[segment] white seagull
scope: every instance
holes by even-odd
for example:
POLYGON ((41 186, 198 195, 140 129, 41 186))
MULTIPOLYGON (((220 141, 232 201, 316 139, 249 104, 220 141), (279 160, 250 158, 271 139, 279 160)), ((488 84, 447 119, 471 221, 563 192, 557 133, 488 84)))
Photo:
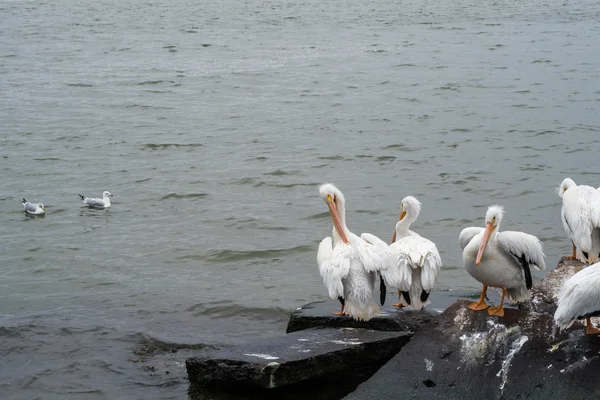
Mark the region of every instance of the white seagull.
POLYGON ((102 198, 89 198, 84 196, 80 194, 79 195, 85 205, 95 208, 107 208, 111 207, 110 197, 114 197, 111 193, 107 191, 103 191, 102 198))
POLYGON ((463 252, 463 260, 465 268, 470 275, 483 284, 480 300, 468 306, 473 310, 481 310, 489 308, 484 299, 488 287, 502 288, 502 297, 499 305, 488 309, 489 315, 504 316, 503 300, 507 294, 512 301, 517 302, 527 300, 531 294, 532 281, 531 268, 545 269, 544 256, 541 241, 535 236, 521 232, 512 231, 498 232, 503 215, 503 207, 496 205, 488 207, 485 219, 486 228, 470 227, 463 229, 459 237, 459 242, 463 252))
POLYGON ((561 219, 565 231, 572 242, 573 248, 573 252, 570 258, 576 258, 584 263, 588 262, 592 263, 600 260, 600 191, 593 187, 584 185, 576 185, 572 179, 566 178, 562 182, 559 188, 559 195, 562 199, 561 219))
POLYGON ((586 319, 586 334, 600 334, 600 329, 594 327, 589 318, 596 316, 600 316, 600 263, 597 263, 581 270, 565 281, 558 296, 558 307, 554 315, 555 323, 562 329, 570 327, 575 320, 586 319))
POLYGON ((26 212, 30 214, 38 215, 45 214, 45 207, 43 203, 34 203, 28 202, 24 197, 22 203, 26 212))
POLYGON ((342 304, 341 311, 333 315, 343 315, 347 314, 358 320, 368 321, 381 311, 379 307, 374 301, 372 297, 377 274, 390 267, 392 260, 387 248, 387 244, 373 235, 366 234, 370 240, 378 242, 374 245, 352 233, 345 224, 345 200, 341 191, 331 184, 324 184, 319 189, 320 196, 327 204, 333 224, 332 236, 324 238, 320 243, 317 255, 317 262, 321 276, 331 298, 339 300, 342 304))
POLYGON ((420 212, 421 204, 415 197, 409 196, 403 199, 401 205, 401 212, 399 220, 396 224, 389 251, 395 256, 395 264, 391 269, 396 273, 403 284, 398 290, 399 303, 393 306, 400 307, 406 306, 411 309, 422 309, 428 302, 428 297, 436 282, 442 263, 441 258, 435 244, 431 241, 410 230, 410 225, 417 220, 420 212))

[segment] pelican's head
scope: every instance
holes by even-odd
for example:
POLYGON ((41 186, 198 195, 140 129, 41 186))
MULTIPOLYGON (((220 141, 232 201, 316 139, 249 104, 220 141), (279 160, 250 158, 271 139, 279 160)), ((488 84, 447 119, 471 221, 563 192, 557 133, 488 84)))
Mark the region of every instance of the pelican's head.
POLYGON ((102 195, 103 195, 103 198, 109 197, 113 197, 113 196, 110 192, 106 191, 104 191, 102 195))
POLYGON ((404 220, 405 218, 411 222, 415 220, 418 216, 420 212, 421 204, 415 197, 411 196, 407 196, 402 200, 401 207, 400 221, 404 220))
POLYGON ((476 265, 479 264, 484 253, 486 247, 489 241, 498 231, 504 212, 503 207, 498 205, 493 205, 488 208, 485 219, 486 227, 481 241, 476 260, 476 265))
POLYGON ((563 197, 564 192, 565 192, 571 187, 577 186, 576 185, 576 184, 573 180, 569 178, 565 178, 558 189, 558 193, 561 198, 563 197))
POLYGON ((343 214, 345 201, 344 197, 340 190, 332 184, 327 183, 320 186, 319 191, 321 197, 327 204, 333 224, 338 234, 344 243, 348 243, 348 240, 345 231, 343 222, 340 216, 340 208, 343 214))
POLYGON ((43 210, 45 211, 45 207, 43 203, 38 203, 38 207, 43 210))

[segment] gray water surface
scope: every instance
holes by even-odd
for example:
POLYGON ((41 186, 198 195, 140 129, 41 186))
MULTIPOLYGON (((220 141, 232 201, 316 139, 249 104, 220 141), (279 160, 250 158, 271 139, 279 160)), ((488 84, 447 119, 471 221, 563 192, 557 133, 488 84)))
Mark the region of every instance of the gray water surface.
POLYGON ((389 242, 403 196, 415 195, 424 205, 414 229, 437 244, 445 264, 434 297, 477 296, 480 285, 463 270, 457 235, 464 226, 481 225, 488 204, 499 203, 507 209, 502 229, 527 231, 543 240, 549 268, 571 250, 559 220, 560 200, 554 189, 566 175, 579 183, 599 186, 598 155, 600 136, 600 4, 590 1, 390 1, 233 1, 208 2, 168 1, 0 1, 0 170, 0 397, 4 399, 186 399, 187 384, 183 365, 190 343, 197 349, 225 346, 283 333, 289 312, 304 303, 328 298, 315 264, 317 243, 330 232, 331 222, 317 189, 322 182, 333 182, 346 194, 349 228, 356 233, 370 232, 389 242), (98 197, 106 189, 115 195, 110 210, 84 209, 77 194, 98 197), (25 216, 20 198, 46 204, 46 217, 25 216))

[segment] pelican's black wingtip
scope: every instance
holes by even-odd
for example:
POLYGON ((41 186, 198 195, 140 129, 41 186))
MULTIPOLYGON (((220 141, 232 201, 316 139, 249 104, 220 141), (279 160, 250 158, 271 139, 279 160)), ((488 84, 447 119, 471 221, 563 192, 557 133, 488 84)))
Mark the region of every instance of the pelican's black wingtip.
POLYGON ((25 198, 23 198, 22 201, 23 205, 24 204, 27 202, 25 198))
POLYGON ((85 200, 85 196, 81 195, 82 194, 78 194, 81 199, 84 200, 85 200))

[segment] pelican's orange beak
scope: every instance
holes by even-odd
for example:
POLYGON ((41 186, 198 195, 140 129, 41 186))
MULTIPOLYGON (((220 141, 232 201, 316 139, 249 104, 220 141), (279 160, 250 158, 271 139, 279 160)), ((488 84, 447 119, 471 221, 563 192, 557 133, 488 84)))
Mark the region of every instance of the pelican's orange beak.
POLYGON ((327 195, 327 203, 332 221, 335 228, 338 234, 344 243, 349 243, 349 242, 343 229, 342 225, 337 209, 336 205, 331 195, 327 195))
POLYGON ((478 265, 480 262, 490 238, 492 233, 496 227, 489 222, 488 222, 481 241, 476 260, 475 264, 478 265))
POLYGON ((399 220, 401 220, 405 217, 407 213, 406 211, 402 211, 400 216, 399 220))

